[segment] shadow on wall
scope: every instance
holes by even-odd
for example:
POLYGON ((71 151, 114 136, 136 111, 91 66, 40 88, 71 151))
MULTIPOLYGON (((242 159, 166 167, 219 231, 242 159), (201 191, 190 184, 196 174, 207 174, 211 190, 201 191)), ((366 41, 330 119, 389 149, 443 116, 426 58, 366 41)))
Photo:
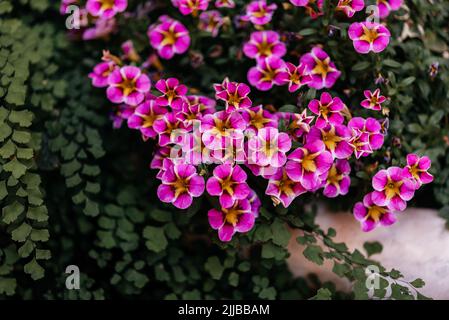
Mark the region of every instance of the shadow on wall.
MULTIPOLYGON (((445 229, 445 221, 439 217, 436 210, 410 208, 397 215, 398 221, 390 227, 379 227, 368 233, 361 232, 359 223, 348 213, 330 213, 320 207, 316 222, 325 230, 331 226, 337 231, 336 242, 344 242, 350 250, 357 249, 364 252, 363 245, 365 241, 377 241, 383 244, 383 251, 370 257, 373 259, 379 261, 388 269, 395 268, 401 271, 404 276, 404 280, 411 281, 417 278, 422 278, 427 284, 419 291, 429 297, 436 299, 449 299, 449 230, 445 229)), ((295 276, 305 276, 310 273, 315 273, 323 281, 333 281, 339 290, 348 291, 352 288, 350 282, 335 275, 332 271, 332 262, 326 261, 323 266, 319 266, 307 260, 302 253, 305 248, 296 242, 296 238, 299 234, 294 233, 289 245, 290 257, 288 261, 290 269, 295 276)))

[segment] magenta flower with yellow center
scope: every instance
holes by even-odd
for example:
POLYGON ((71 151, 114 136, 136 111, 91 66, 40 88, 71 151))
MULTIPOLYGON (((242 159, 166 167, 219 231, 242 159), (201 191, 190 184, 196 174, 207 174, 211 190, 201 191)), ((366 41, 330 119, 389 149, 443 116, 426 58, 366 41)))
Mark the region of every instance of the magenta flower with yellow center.
POLYGON ((335 65, 331 60, 328 54, 321 48, 316 46, 312 50, 311 52, 304 55, 300 58, 300 63, 306 65, 306 71, 312 78, 308 86, 312 88, 318 89, 327 88, 331 88, 340 76, 341 72, 337 69, 335 65))
POLYGON ((363 54, 366 54, 371 51, 378 53, 384 50, 388 46, 391 36, 390 32, 386 27, 381 24, 373 22, 355 22, 351 24, 348 30, 348 35, 351 40, 353 40, 353 44, 356 51, 363 54))
POLYGON ((355 218, 361 223, 362 231, 367 232, 372 231, 377 225, 388 226, 393 224, 396 222, 396 218, 392 210, 385 206, 380 206, 375 204, 373 200, 373 193, 369 193, 364 196, 363 201, 356 203, 353 209, 353 213, 355 218))
POLYGON ((288 176, 285 168, 278 168, 276 171, 269 179, 268 185, 265 194, 271 196, 274 205, 282 204, 286 209, 295 198, 307 191, 300 182, 294 181, 288 176))

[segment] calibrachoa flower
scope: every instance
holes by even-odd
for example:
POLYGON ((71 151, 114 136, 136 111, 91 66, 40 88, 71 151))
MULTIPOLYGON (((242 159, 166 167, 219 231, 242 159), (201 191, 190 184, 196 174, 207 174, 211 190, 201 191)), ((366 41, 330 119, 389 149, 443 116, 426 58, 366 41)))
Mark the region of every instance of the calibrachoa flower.
POLYGON ((174 112, 169 112, 164 114, 161 118, 156 119, 153 124, 153 128, 155 132, 159 135, 159 146, 165 146, 171 143, 176 142, 176 139, 181 139, 182 137, 181 131, 179 136, 173 136, 174 131, 184 129, 184 125, 182 117, 178 114, 174 112))
POLYGON ((187 164, 175 164, 164 172, 161 178, 162 184, 158 187, 157 194, 160 200, 167 203, 171 203, 176 207, 182 209, 188 208, 192 203, 194 197, 198 197, 203 194, 205 186, 204 178, 198 175, 194 166, 187 164))
POLYGON ((200 14, 199 21, 199 29, 205 31, 210 32, 212 36, 212 37, 216 37, 218 34, 220 27, 223 25, 224 21, 219 11, 215 10, 209 10, 211 11, 206 11, 200 14))
POLYGON ((116 68, 116 64, 113 62, 103 62, 98 64, 94 67, 93 72, 90 73, 88 77, 92 79, 92 85, 99 88, 108 86, 108 80, 109 76, 114 69, 116 68))
POLYGON ((314 116, 307 116, 307 109, 304 109, 300 114, 298 113, 282 112, 278 113, 279 121, 283 121, 287 128, 288 133, 295 138, 300 138, 304 134, 309 132, 311 127, 310 126, 315 118, 314 116))
POLYGON ((368 142, 368 146, 370 150, 377 150, 381 148, 384 142, 384 136, 382 133, 382 126, 378 120, 374 118, 369 118, 365 119, 360 117, 355 117, 350 120, 348 124, 348 128, 353 131, 353 136, 357 137, 362 142, 368 142), (359 135, 361 132, 363 136, 359 135))
POLYGON ((252 67, 248 72, 248 80, 253 86, 262 91, 266 91, 272 88, 273 85, 279 85, 279 86, 283 84, 287 75, 285 67, 285 62, 277 57, 273 56, 258 62, 256 67, 252 67))
POLYGON ((388 16, 391 11, 395 11, 399 9, 400 8, 402 4, 402 0, 376 0, 379 12, 379 16, 380 18, 384 18, 388 16))
POLYGON ((164 59, 171 59, 176 54, 181 54, 187 51, 190 45, 190 38, 188 30, 185 26, 178 21, 166 16, 160 16, 158 24, 150 26, 148 33, 148 38, 149 36, 151 46, 158 51, 159 56, 164 59))
POLYGON ((349 175, 351 168, 348 161, 339 159, 333 164, 328 173, 324 181, 324 188, 323 193, 326 197, 333 198, 339 195, 347 195, 351 181, 349 175))
POLYGON ((353 148, 356 159, 358 159, 363 156, 364 157, 368 156, 369 154, 373 153, 373 150, 370 145, 370 137, 369 133, 365 132, 362 132, 358 130, 352 130, 352 136, 348 142, 352 147, 353 148))
POLYGON ((354 16, 355 12, 361 11, 364 7, 365 6, 364 1, 365 0, 339 0, 336 9, 342 11, 350 18, 354 16))
POLYGON ((337 70, 335 65, 330 59, 329 55, 323 50, 319 47, 314 47, 311 52, 306 54, 301 57, 300 62, 306 66, 306 72, 309 73, 312 79, 308 86, 317 89, 328 88, 332 87, 341 74, 340 70, 337 70))
POLYGON ((268 185, 265 194, 270 196, 274 203, 276 205, 280 203, 286 208, 288 207, 295 198, 307 191, 300 182, 296 182, 289 178, 284 167, 278 168, 274 175, 272 175, 269 179, 268 185))
POLYGON ((146 140, 149 138, 156 138, 157 134, 153 127, 155 121, 162 118, 165 113, 167 113, 167 109, 157 104, 155 100, 147 100, 141 104, 135 109, 133 114, 128 119, 128 127, 132 129, 137 129, 141 131, 143 139, 146 140))
POLYGON ((406 207, 406 201, 412 199, 415 191, 415 183, 404 174, 404 169, 393 166, 376 173, 372 180, 372 185, 375 191, 372 194, 372 199, 375 204, 379 206, 386 206, 393 210, 403 211, 406 207))
POLYGON ((250 58, 257 59, 264 59, 268 57, 275 56, 280 58, 285 55, 286 51, 286 47, 284 43, 280 41, 280 37, 278 33, 274 31, 256 31, 251 34, 249 41, 245 43, 243 47, 243 51, 246 56, 250 58))
POLYGON ((277 5, 273 3, 273 4, 268 5, 266 0, 257 0, 253 1, 246 6, 246 14, 240 18, 245 21, 251 21, 255 25, 263 25, 269 23, 271 20, 274 12, 277 8, 277 5))
POLYGON ((251 212, 255 215, 256 219, 259 215, 260 208, 262 203, 261 202, 255 191, 251 189, 247 199, 249 201, 251 208, 251 212))
POLYGON ((277 128, 272 128, 269 127, 258 130, 257 135, 249 139, 248 144, 248 160, 250 164, 255 164, 259 166, 269 166, 277 168, 283 166, 287 159, 286 154, 291 148, 292 144, 288 134, 282 132, 280 133, 277 128))
POLYGON ((295 66, 295 65, 287 61, 286 65, 287 77, 285 77, 284 82, 284 83, 288 84, 288 88, 289 92, 294 92, 296 91, 304 85, 308 84, 312 81, 312 77, 307 73, 306 72, 306 66, 302 64, 299 64, 299 66, 295 66))
POLYGON ((250 188, 246 182, 247 178, 247 174, 245 172, 239 165, 222 164, 213 169, 213 176, 209 178, 206 185, 206 189, 209 194, 213 196, 219 196, 220 205, 224 208, 229 208, 233 206, 236 200, 242 200, 247 198, 250 193, 250 188))
POLYGON ((209 224, 214 230, 218 230, 218 236, 221 241, 228 243, 236 232, 244 233, 250 231, 254 225, 256 216, 254 214, 251 210, 251 206, 248 200, 245 199, 236 201, 232 207, 227 209, 223 208, 220 210, 213 209, 209 210, 208 215, 209 224))
POLYGON ((293 5, 297 6, 301 6, 303 7, 308 5, 309 4, 309 0, 289 0, 293 5))
POLYGON ((119 69, 116 69, 111 72, 108 78, 108 83, 107 96, 112 103, 125 103, 135 107, 143 101, 146 93, 150 91, 151 85, 150 80, 147 75, 143 74, 138 67, 130 66, 126 66, 119 69))
POLYGON ((228 113, 225 111, 220 111, 213 114, 208 114, 202 118, 200 130, 202 133, 202 139, 206 147, 214 150, 221 149, 227 143, 231 143, 233 139, 239 139, 243 136, 243 132, 246 128, 247 124, 241 115, 237 112, 228 113))
POLYGON ((176 111, 181 110, 182 105, 184 101, 185 96, 187 92, 187 86, 179 84, 179 80, 175 78, 169 78, 166 80, 162 79, 158 81, 155 85, 156 89, 163 94, 163 95, 156 98, 157 103, 162 106, 169 106, 176 111))
POLYGON ((215 6, 218 8, 233 8, 235 7, 235 3, 234 0, 216 0, 215 2, 215 6))
POLYGON ((214 87, 216 94, 216 99, 224 101, 226 104, 226 111, 231 112, 235 110, 245 109, 251 107, 252 103, 248 96, 250 92, 249 86, 243 83, 233 82, 229 81, 226 77, 221 84, 215 84, 214 87))
POLYGON ((353 148, 348 142, 352 136, 350 130, 346 126, 342 125, 335 125, 329 124, 321 129, 316 126, 312 127, 309 133, 306 138, 307 142, 312 143, 316 141, 322 141, 328 151, 332 154, 333 158, 341 159, 345 159, 351 156, 353 148))
POLYGON ((331 153, 325 150, 325 145, 320 141, 316 141, 313 143, 306 143, 303 147, 295 149, 288 157, 288 161, 285 167, 287 175, 294 181, 300 182, 305 189, 310 190, 316 189, 321 183, 320 177, 329 170, 332 165, 333 161, 331 153))
POLYGON ((320 100, 314 99, 309 102, 308 107, 312 112, 318 116, 315 124, 317 128, 324 128, 328 124, 343 124, 344 118, 341 112, 344 108, 344 105, 340 98, 337 97, 333 98, 328 92, 323 92, 320 97, 320 100))
POLYGON ((414 180, 416 189, 418 189, 423 184, 427 184, 433 182, 433 177, 428 171, 431 166, 431 160, 426 156, 420 157, 415 154, 407 154, 407 165, 404 171, 404 176, 413 180, 414 180))
POLYGON ((122 59, 128 60, 136 62, 140 60, 140 57, 135 48, 132 40, 127 40, 129 41, 125 41, 121 46, 122 52, 123 50, 123 55, 122 59))
POLYGON ((114 16, 118 13, 125 11, 128 5, 127 0, 88 0, 86 4, 86 8, 91 15, 97 17, 102 17, 108 19, 112 18, 114 16))
POLYGON ((186 96, 187 100, 190 105, 198 105, 199 109, 202 114, 203 115, 210 114, 215 112, 216 101, 215 100, 205 96, 195 95, 188 95, 190 96, 186 96))
POLYGON ((382 109, 381 104, 386 101, 386 97, 381 95, 380 94, 380 89, 376 89, 373 93, 369 90, 364 90, 364 96, 367 98, 361 102, 361 106, 367 109, 375 110, 378 111, 382 109))
POLYGON ((257 106, 253 107, 244 109, 242 113, 241 113, 243 118, 247 122, 248 126, 246 130, 255 134, 257 134, 258 130, 268 127, 278 128, 278 123, 276 117, 268 111, 261 106, 257 106))
MULTIPOLYGON (((84 30, 82 37, 82 39, 87 41, 90 40, 109 37, 108 36, 117 30, 117 23, 115 18, 106 18, 102 16, 95 20, 95 24, 92 26, 84 30)), ((80 10, 80 16, 84 16, 82 15, 85 14, 85 10, 80 10)), ((87 24, 87 17, 86 20, 86 26, 87 24)), ((83 21, 83 19, 80 20, 83 21)))
POLYGON ((376 226, 380 225, 387 226, 391 225, 397 221, 392 210, 384 206, 380 206, 375 204, 372 197, 374 193, 369 193, 363 197, 363 203, 361 202, 356 203, 353 210, 354 217, 360 222, 362 227, 362 231, 367 232, 373 230, 376 226))
POLYGON ((134 112, 134 107, 125 104, 121 104, 119 105, 115 105, 113 106, 113 110, 111 113, 110 118, 113 122, 113 128, 116 129, 120 128, 122 125, 123 121, 128 119, 134 112))
POLYGON ((198 11, 203 11, 207 9, 209 2, 208 0, 177 0, 177 6, 179 10, 183 15, 187 15, 191 14, 195 17, 198 13, 198 11))
POLYGON ((373 22, 355 22, 351 24, 348 30, 348 35, 351 40, 353 40, 353 44, 356 51, 360 53, 365 54, 371 51, 378 53, 384 50, 388 46, 390 39, 390 33, 388 29, 381 24, 373 22))

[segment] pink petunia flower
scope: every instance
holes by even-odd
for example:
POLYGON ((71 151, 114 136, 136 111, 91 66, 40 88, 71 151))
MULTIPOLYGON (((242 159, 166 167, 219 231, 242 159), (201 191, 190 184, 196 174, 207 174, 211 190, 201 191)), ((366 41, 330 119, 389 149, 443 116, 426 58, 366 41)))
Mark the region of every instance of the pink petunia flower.
POLYGON ((314 47, 311 52, 306 54, 301 57, 300 62, 306 66, 306 71, 312 78, 311 82, 307 84, 309 87, 317 89, 327 88, 331 88, 339 77, 341 73, 339 70, 337 70, 335 65, 330 59, 329 55, 323 50, 319 47, 314 47))
POLYGON ((168 113, 167 109, 157 104, 155 100, 147 100, 141 104, 135 109, 133 114, 128 119, 128 127, 132 129, 137 129, 141 131, 143 139, 146 140, 150 138, 156 138, 157 134, 153 127, 155 121, 162 118, 164 114, 168 113))
POLYGON ((162 183, 158 188, 157 195, 162 202, 171 203, 176 207, 180 209, 184 209, 189 208, 193 201, 193 197, 198 197, 203 194, 205 187, 204 177, 198 175, 194 166, 187 164, 175 164, 164 172, 161 179, 162 183))
POLYGON ((420 188, 423 184, 427 184, 433 182, 433 177, 428 171, 431 166, 431 160, 426 156, 420 157, 415 154, 407 154, 407 165, 404 171, 404 177, 412 179, 415 183, 415 187, 416 189, 420 188))
POLYGON ((353 213, 355 218, 360 222, 362 227, 362 231, 367 232, 372 230, 379 225, 386 226, 392 225, 396 222, 396 218, 392 210, 384 206, 380 206, 375 204, 373 200, 373 193, 367 193, 363 199, 363 203, 361 202, 356 203, 353 209, 353 213))
POLYGON ((184 122, 181 116, 175 112, 167 112, 160 118, 156 119, 153 123, 153 130, 160 136, 158 141, 160 146, 165 146, 171 143, 174 143, 178 141, 178 139, 182 139, 185 132, 184 122))
MULTIPOLYGON (((162 169, 163 167, 163 163, 164 159, 166 159, 170 157, 171 150, 171 146, 167 146, 161 147, 162 146, 157 146, 153 154, 153 157, 150 163, 150 168, 153 169, 162 169)), ((158 177, 159 179, 162 177, 158 177)))
POLYGON ((351 171, 350 163, 346 160, 340 159, 333 164, 328 173, 324 181, 324 188, 323 193, 326 197, 333 198, 337 197, 339 195, 345 195, 348 193, 351 181, 349 174, 351 171))
POLYGON ((290 179, 300 182, 304 188, 311 191, 317 188, 321 183, 321 176, 327 172, 331 168, 333 161, 331 153, 325 150, 325 145, 320 141, 316 141, 313 143, 306 143, 303 148, 298 148, 291 153, 288 157, 288 161, 285 167, 286 168, 286 172, 290 179))
POLYGON ((198 11, 202 11, 207 10, 207 8, 209 4, 209 0, 177 0, 176 2, 176 6, 183 15, 187 15, 192 14, 195 18, 198 14, 198 11))
POLYGON ((344 105, 340 98, 337 97, 333 98, 328 92, 323 92, 320 97, 320 100, 314 99, 309 102, 308 107, 312 112, 318 116, 315 124, 317 128, 324 128, 328 123, 336 125, 343 124, 344 118, 341 112, 344 108, 344 105))
POLYGON ((309 143, 313 143, 316 141, 320 141, 324 143, 326 150, 330 152, 333 158, 342 159, 346 159, 352 155, 353 148, 348 142, 352 136, 350 130, 346 126, 342 125, 335 125, 329 124, 323 128, 319 128, 316 126, 312 127, 310 131, 307 135, 306 140, 309 143))
POLYGON ((339 0, 338 4, 337 5, 336 10, 342 11, 350 18, 354 16, 355 12, 362 11, 365 6, 364 0, 339 0))
POLYGON ((109 76, 113 70, 117 68, 116 64, 114 62, 110 61, 111 62, 103 62, 98 64, 94 67, 93 72, 90 73, 88 77, 92 79, 92 86, 100 88, 109 86, 108 85, 108 80, 109 76))
POLYGON ((156 89, 164 95, 155 98, 157 103, 162 106, 170 106, 174 110, 178 111, 181 110, 182 105, 184 101, 187 90, 187 86, 179 84, 179 80, 175 78, 169 78, 165 80, 161 78, 155 85, 156 89))
POLYGON ((218 8, 233 8, 235 7, 235 3, 234 0, 216 0, 215 2, 215 6, 218 8))
POLYGON ((110 115, 110 119, 112 120, 113 124, 113 128, 116 129, 120 128, 122 125, 123 121, 127 120, 134 112, 134 107, 125 104, 122 104, 118 105, 114 105, 112 111, 110 115))
POLYGON ((213 114, 205 115, 201 121, 201 125, 200 130, 202 134, 202 139, 207 148, 214 150, 222 149, 225 146, 232 145, 234 138, 239 140, 243 138, 243 132, 246 128, 247 124, 241 115, 237 112, 228 113, 225 111, 220 111, 213 114))
POLYGON ((277 128, 268 127, 266 128, 262 128, 258 130, 257 135, 250 138, 248 142, 248 162, 251 164, 255 164, 259 166, 268 166, 276 168, 283 166, 287 159, 286 154, 291 148, 292 143, 288 135, 282 132, 280 133, 277 128))
POLYGON ((150 80, 147 75, 143 74, 138 67, 130 66, 126 66, 119 69, 114 69, 110 74, 108 78, 108 83, 107 96, 110 101, 114 103, 125 103, 135 107, 144 100, 145 94, 149 92, 151 85, 150 80))
POLYGON ((361 106, 367 109, 369 109, 379 111, 382 109, 381 104, 386 101, 386 97, 381 95, 380 94, 380 89, 377 88, 373 93, 369 90, 364 90, 364 96, 367 98, 361 102, 361 106))
MULTIPOLYGON (((82 35, 82 39, 86 41, 103 38, 109 37, 111 33, 115 32, 118 28, 116 18, 106 18, 102 16, 96 20, 94 25, 84 30, 82 35)), ((80 14, 82 17, 85 12, 82 10, 80 10, 80 14)), ((86 26, 87 24, 87 17, 86 20, 86 26)), ((83 21, 83 19, 80 20, 83 21)))
POLYGON ((208 218, 210 226, 215 230, 218 230, 218 236, 221 241, 226 242, 230 241, 236 232, 245 233, 251 230, 254 226, 256 217, 251 210, 251 205, 247 199, 246 199, 236 201, 234 205, 230 208, 221 208, 221 210, 212 209, 208 211, 208 218))
POLYGON ((294 138, 301 138, 304 134, 309 132, 311 128, 311 124, 315 118, 314 116, 307 116, 307 109, 304 109, 301 113, 279 112, 278 114, 279 122, 283 122, 290 136, 294 138))
POLYGON ((288 0, 295 6, 299 6, 304 7, 308 5, 309 4, 309 0, 288 0))
POLYGON ((258 130, 269 127, 276 128, 278 127, 278 123, 276 117, 268 111, 261 106, 255 106, 250 108, 244 109, 242 113, 241 112, 242 116, 248 125, 246 129, 248 133, 257 134, 258 130))
POLYGON ((259 212, 262 204, 260 199, 257 194, 254 190, 250 189, 250 192, 247 198, 247 200, 249 201, 251 208, 251 212, 255 215, 256 219, 259 215, 259 212))
POLYGON ((123 52, 123 54, 122 59, 127 60, 129 60, 135 62, 139 61, 141 59, 135 48, 134 44, 132 40, 128 40, 123 43, 122 42, 121 48, 123 52))
POLYGON ((382 133, 382 126, 378 120, 374 118, 369 118, 365 119, 360 117, 354 117, 348 122, 348 127, 352 132, 353 137, 350 139, 349 143, 354 147, 357 159, 361 156, 366 156, 376 150, 380 149, 384 142, 384 136, 382 133), (356 151, 360 148, 359 152, 356 151))
POLYGON ((203 115, 210 114, 216 112, 215 108, 216 106, 216 102, 215 100, 205 96, 195 95, 190 95, 186 96, 187 100, 190 105, 198 105, 199 109, 202 114, 203 115))
POLYGON ((246 7, 246 14, 240 18, 244 21, 249 21, 255 25, 263 25, 269 23, 271 20, 275 10, 277 9, 277 5, 273 3, 273 4, 268 5, 266 0, 256 0, 249 3, 246 7))
POLYGON ((243 53, 249 58, 255 59, 259 60, 274 56, 281 58, 286 54, 286 47, 284 43, 280 41, 280 37, 278 33, 274 31, 258 31, 251 33, 250 40, 244 44, 243 49, 243 53))
POLYGON ((226 104, 226 111, 231 112, 235 110, 239 110, 244 109, 251 107, 252 102, 248 96, 250 92, 249 86, 243 83, 233 82, 229 81, 226 77, 221 84, 214 84, 214 88, 216 93, 215 96, 217 100, 223 100, 226 104))
POLYGON ((206 11, 200 14, 199 21, 199 29, 210 33, 212 37, 216 37, 218 34, 220 29, 224 22, 223 18, 220 12, 216 10, 209 10, 211 11, 206 11))
POLYGON ((124 12, 126 9, 128 4, 127 0, 88 0, 86 4, 86 8, 91 15, 97 17, 101 17, 107 19, 114 17, 117 13, 124 12))
POLYGON ((287 77, 288 76, 286 70, 284 61, 278 57, 272 56, 272 57, 259 61, 258 62, 256 67, 252 67, 248 72, 248 80, 251 85, 262 91, 266 91, 271 89, 273 85, 282 85, 287 77))
POLYGON ((159 56, 164 59, 171 59, 176 54, 181 54, 187 51, 190 45, 190 38, 188 30, 185 26, 178 21, 166 16, 161 16, 159 19, 159 23, 151 26, 148 31, 148 37, 149 37, 151 46, 158 51, 159 56))
POLYGON ((246 199, 250 193, 250 188, 246 182, 247 178, 247 174, 245 172, 239 165, 222 164, 213 169, 213 176, 209 178, 206 185, 206 189, 209 194, 213 196, 219 196, 220 205, 224 208, 229 208, 233 206, 236 201, 246 199))
POLYGON ((274 175, 270 177, 267 188, 264 194, 271 196, 272 201, 276 205, 280 203, 286 208, 290 205, 293 200, 300 195, 307 192, 300 182, 296 182, 289 178, 284 167, 278 168, 274 175))
POLYGON ((399 9, 402 5, 402 0, 376 0, 380 18, 384 18, 388 16, 389 15, 391 11, 395 11, 399 9))
POLYGON ((375 191, 372 194, 372 199, 375 204, 379 206, 386 206, 392 210, 396 210, 401 211, 405 210, 407 201, 413 198, 415 190, 415 183, 404 175, 404 169, 393 166, 387 169, 381 170, 375 174, 372 180, 372 185, 375 191))
POLYGON ((288 88, 289 92, 294 92, 301 88, 303 86, 308 84, 312 81, 312 77, 308 74, 306 72, 306 66, 302 64, 298 65, 300 66, 295 66, 294 64, 287 62, 286 65, 286 70, 288 75, 284 80, 284 84, 288 84, 288 88))
POLYGON ((390 32, 386 27, 381 24, 372 22, 355 22, 350 25, 348 31, 348 35, 351 40, 353 40, 353 45, 355 49, 358 53, 366 54, 371 51, 378 53, 384 50, 388 46, 391 36, 390 32))

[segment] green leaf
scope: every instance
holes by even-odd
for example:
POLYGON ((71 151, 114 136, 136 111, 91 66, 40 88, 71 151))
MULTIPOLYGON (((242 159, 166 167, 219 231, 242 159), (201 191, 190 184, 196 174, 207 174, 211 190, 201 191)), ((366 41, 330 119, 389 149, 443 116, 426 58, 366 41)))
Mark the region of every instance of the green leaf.
POLYGON ((382 244, 376 241, 372 242, 365 242, 363 246, 367 253, 368 257, 370 256, 381 252, 383 248, 382 244))
POLYGON ((146 240, 147 238, 146 245, 148 249, 157 253, 162 251, 167 248, 168 243, 163 229, 150 226, 147 226, 143 231, 143 236, 146 240))
POLYGON ((14 241, 23 242, 24 242, 30 233, 32 229, 31 226, 26 223, 22 223, 20 226, 13 230, 11 234, 14 241))
POLYGON ((25 131, 14 130, 12 137, 12 138, 15 142, 25 144, 29 143, 31 139, 31 135, 29 132, 25 131))
POLYGON ((18 249, 18 253, 20 257, 25 258, 29 256, 33 251, 35 248, 36 247, 34 242, 30 240, 28 240, 18 249))
POLYGON ((7 224, 9 224, 15 221, 16 221, 19 216, 24 210, 24 206, 20 203, 16 201, 11 204, 7 206, 5 206, 2 210, 2 221, 7 224))
POLYGON ((0 149, 0 157, 4 158, 5 159, 9 158, 13 155, 15 154, 16 149, 16 145, 10 140, 8 140, 0 149))
POLYGON ((3 166, 4 170, 7 172, 11 172, 13 177, 17 179, 18 179, 24 175, 27 169, 27 167, 15 158, 14 158, 3 166))
POLYGON ((303 255, 309 260, 319 265, 322 265, 324 261, 323 256, 323 251, 321 247, 317 245, 308 245, 304 251, 303 250, 303 255))
POLYGON ((422 288, 425 284, 425 283, 422 279, 419 278, 409 283, 414 287, 417 288, 422 288))
POLYGON ((291 237, 291 233, 290 232, 283 221, 279 219, 275 219, 275 220, 271 226, 271 229, 273 237, 273 243, 282 247, 286 247, 288 244, 291 237))
POLYGON ((224 269, 224 268, 220 262, 220 261, 217 256, 213 256, 208 258, 204 266, 206 271, 211 275, 214 280, 219 280, 222 276, 224 269))
POLYGON ((48 220, 48 211, 46 207, 45 206, 31 207, 31 205, 28 209, 27 214, 27 218, 40 222, 43 222, 48 220))
POLYGON ((36 259, 41 260, 49 260, 51 257, 51 252, 48 250, 37 249, 36 252, 36 259))
POLYGON ((49 231, 45 229, 33 229, 30 236, 31 240, 36 241, 36 242, 40 241, 44 242, 49 240, 50 234, 49 236, 49 231))
POLYGON ((25 273, 30 274, 33 280, 37 280, 43 278, 44 274, 44 269, 37 263, 36 259, 32 259, 31 261, 24 266, 24 269, 25 273))
POLYGON ((9 120, 13 123, 19 124, 22 127, 27 127, 31 126, 33 117, 33 113, 27 110, 20 111, 12 110, 9 116, 9 120))
POLYGON ((309 299, 311 300, 332 300, 332 294, 330 290, 326 288, 320 288, 317 292, 317 294, 313 297, 309 299))

